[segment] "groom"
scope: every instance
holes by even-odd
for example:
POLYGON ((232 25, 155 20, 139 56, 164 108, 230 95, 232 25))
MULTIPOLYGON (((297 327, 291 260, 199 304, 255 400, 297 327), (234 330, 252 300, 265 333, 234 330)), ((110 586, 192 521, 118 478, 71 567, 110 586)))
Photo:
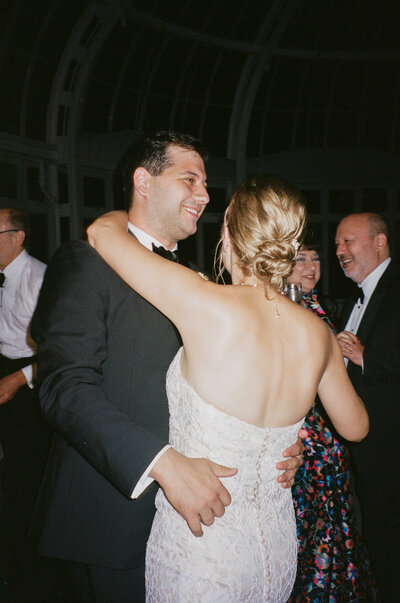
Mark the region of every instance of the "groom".
MULTIPOLYGON (((195 535, 202 535, 201 524, 211 525, 215 516, 221 516, 230 501, 229 493, 218 478, 233 476, 236 471, 204 459, 188 459, 168 446, 168 409, 165 391, 166 371, 180 344, 176 329, 162 314, 127 286, 84 241, 73 241, 60 248, 49 265, 33 322, 33 332, 38 342, 38 368, 41 381, 41 401, 44 414, 56 431, 34 521, 41 532, 39 553, 64 560, 78 601, 120 603, 144 600, 144 561, 146 544, 154 513, 154 498, 158 485, 162 487, 169 501, 184 518, 195 535)), ((147 248, 164 246, 175 251, 177 242, 196 232, 197 222, 209 201, 204 164, 204 152, 198 140, 182 134, 162 132, 141 142, 125 158, 125 188, 131 233, 147 248)), ((279 479, 288 487, 300 460, 292 457, 278 467, 290 471, 279 479)), ((300 454, 301 446, 298 442, 285 456, 300 454)))

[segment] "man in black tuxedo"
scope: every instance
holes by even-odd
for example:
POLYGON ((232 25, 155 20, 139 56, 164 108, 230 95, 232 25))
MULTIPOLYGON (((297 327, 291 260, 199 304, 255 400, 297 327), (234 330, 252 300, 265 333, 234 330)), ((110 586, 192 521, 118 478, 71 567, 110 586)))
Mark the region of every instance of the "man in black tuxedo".
POLYGON ((354 387, 366 406, 370 417, 370 432, 363 442, 352 445, 351 449, 358 493, 362 512, 362 532, 373 566, 384 603, 400 600, 400 585, 398 571, 400 564, 400 486, 398 475, 400 460, 398 441, 400 429, 400 271, 398 266, 391 261, 387 225, 379 215, 370 213, 348 215, 339 223, 336 234, 336 253, 345 274, 360 286, 358 292, 345 305, 343 313, 343 325, 345 330, 337 335, 344 357, 348 363, 348 372, 354 387))
MULTIPOLYGON (((34 523, 41 528, 40 553, 65 560, 78 601, 120 603, 144 600, 144 563, 145 549, 154 513, 154 497, 159 483, 171 503, 186 520, 194 534, 201 535, 201 524, 210 525, 216 516, 221 516, 230 501, 229 493, 218 478, 232 476, 235 471, 203 459, 188 459, 168 446, 168 409, 165 390, 166 371, 181 343, 175 327, 157 310, 126 285, 84 241, 73 241, 60 248, 49 265, 33 323, 33 331, 38 342, 38 362, 43 412, 56 431, 34 523)), ((182 134, 161 132, 137 145, 126 157, 125 170, 130 232, 149 248, 163 246, 175 253, 177 242, 196 232, 197 222, 209 200, 201 145, 196 139, 182 134)), ((280 480, 289 486, 300 459, 291 457, 280 468, 289 470, 280 480)), ((286 454, 299 455, 302 446, 298 443, 286 454)))

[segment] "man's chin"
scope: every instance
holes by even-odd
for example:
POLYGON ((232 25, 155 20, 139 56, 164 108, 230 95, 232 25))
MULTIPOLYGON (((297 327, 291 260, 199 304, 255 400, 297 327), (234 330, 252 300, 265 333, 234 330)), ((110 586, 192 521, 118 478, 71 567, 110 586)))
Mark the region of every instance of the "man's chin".
POLYGON ((186 234, 186 238, 196 233, 197 231, 197 223, 193 224, 192 224, 185 229, 186 234))
POLYGON ((351 278, 352 278, 352 271, 351 267, 346 267, 342 265, 342 269, 346 277, 351 278))
POLYGON ((196 227, 181 229, 181 231, 178 239, 176 240, 179 241, 184 240, 191 236, 197 232, 197 226, 194 226, 196 227))
POLYGON ((344 272, 345 276, 353 281, 353 282, 358 283, 357 275, 353 272, 351 270, 349 271, 345 271, 344 269, 344 272))

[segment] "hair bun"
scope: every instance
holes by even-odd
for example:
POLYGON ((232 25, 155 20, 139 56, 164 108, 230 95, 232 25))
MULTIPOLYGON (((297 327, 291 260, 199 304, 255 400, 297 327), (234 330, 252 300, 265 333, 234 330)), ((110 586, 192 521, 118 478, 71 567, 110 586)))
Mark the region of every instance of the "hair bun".
POLYGON ((266 240, 260 245, 258 250, 253 259, 252 267, 256 276, 263 280, 267 279, 274 288, 280 289, 282 280, 287 278, 291 273, 295 265, 295 260, 297 252, 291 241, 276 241, 266 240))
POLYGON ((279 291, 283 288, 284 281, 293 271, 297 250, 305 224, 306 214, 300 191, 292 184, 274 175, 249 175, 235 191, 225 214, 225 223, 228 228, 234 252, 244 273, 248 275, 252 272, 259 278, 279 291))

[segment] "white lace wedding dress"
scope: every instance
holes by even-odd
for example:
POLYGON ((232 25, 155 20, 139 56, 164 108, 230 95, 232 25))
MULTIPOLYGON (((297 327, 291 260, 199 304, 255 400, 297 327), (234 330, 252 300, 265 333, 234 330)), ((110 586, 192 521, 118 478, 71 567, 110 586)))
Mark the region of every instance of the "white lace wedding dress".
POLYGON ((193 536, 186 523, 167 501, 161 489, 156 498, 157 510, 147 548, 146 563, 146 601, 151 602, 190 603, 285 602, 289 597, 296 574, 297 548, 295 519, 290 489, 283 489, 276 480, 279 472, 274 468, 283 450, 296 441, 298 430, 302 423, 282 428, 259 428, 223 413, 201 399, 182 376, 180 366, 181 348, 170 366, 167 377, 167 387, 170 415, 170 442, 174 448, 189 457, 205 457, 221 464, 239 468, 238 475, 223 480, 231 495, 232 503, 226 509, 224 516, 216 519, 213 526, 203 526, 204 536, 197 538, 193 536))

